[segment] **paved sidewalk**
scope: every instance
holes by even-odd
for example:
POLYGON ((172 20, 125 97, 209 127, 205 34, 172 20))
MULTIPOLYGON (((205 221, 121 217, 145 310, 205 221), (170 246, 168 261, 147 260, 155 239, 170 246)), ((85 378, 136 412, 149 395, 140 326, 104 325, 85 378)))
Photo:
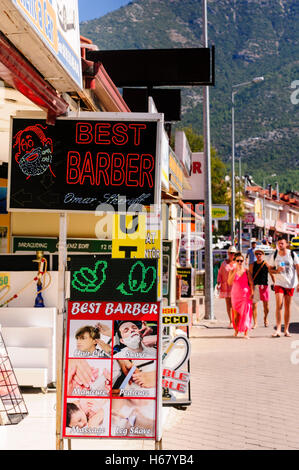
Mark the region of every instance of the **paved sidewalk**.
POLYGON ((191 371, 192 383, 192 406, 186 411, 175 411, 174 427, 164 431, 164 449, 299 449, 299 306, 293 301, 290 331, 293 337, 272 338, 275 314, 275 297, 271 292, 269 323, 268 329, 263 326, 262 303, 259 304, 258 313, 259 327, 251 332, 251 339, 233 338, 233 330, 228 330, 224 299, 215 299, 216 322, 202 321, 199 327, 193 328, 192 351, 191 371), (294 347, 298 348, 297 365, 291 363, 291 353, 296 354, 294 347))
MULTIPOLYGON (((184 411, 164 408, 165 421, 163 437, 163 450, 226 449, 299 449, 299 308, 293 303, 292 313, 291 338, 282 337, 277 339, 271 338, 273 330, 275 309, 274 296, 271 292, 270 326, 264 329, 263 322, 262 306, 259 305, 259 319, 261 326, 252 332, 251 339, 233 338, 233 330, 227 329, 227 324, 224 299, 215 300, 216 321, 201 321, 199 326, 192 328, 191 389, 193 404, 184 411), (298 365, 291 364, 291 354, 298 359, 298 365), (297 347, 298 354, 292 347, 297 347)), ((46 395, 39 393, 25 393, 25 399, 31 414, 17 426, 0 426, 0 449, 55 449, 55 392, 51 391, 46 395)), ((122 450, 154 449, 153 441, 103 440, 87 440, 73 439, 72 449, 103 449, 122 450)))

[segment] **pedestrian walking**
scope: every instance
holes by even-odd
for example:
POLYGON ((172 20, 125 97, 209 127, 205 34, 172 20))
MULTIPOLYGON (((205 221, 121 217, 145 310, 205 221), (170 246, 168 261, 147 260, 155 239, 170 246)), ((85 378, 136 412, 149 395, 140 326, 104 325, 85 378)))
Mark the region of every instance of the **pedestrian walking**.
POLYGON ((275 283, 274 288, 276 300, 276 332, 271 336, 276 338, 281 336, 282 315, 283 307, 284 302, 284 336, 291 336, 289 332, 290 314, 292 298, 294 294, 295 288, 299 291, 298 281, 299 273, 299 259, 297 254, 287 249, 287 241, 282 237, 280 237, 277 242, 277 248, 269 260, 269 272, 275 275, 275 283))
POLYGON ((217 285, 219 289, 219 297, 225 299, 226 305, 227 314, 229 319, 229 328, 233 328, 232 319, 232 311, 231 296, 231 292, 232 286, 228 285, 228 277, 229 273, 234 267, 234 257, 237 251, 234 246, 230 246, 227 253, 227 258, 222 263, 219 269, 217 277, 217 285))
MULTIPOLYGON (((250 264, 249 269, 253 282, 254 286, 253 303, 253 329, 257 327, 257 305, 259 301, 263 301, 264 319, 264 325, 266 328, 269 324, 268 320, 269 308, 269 293, 268 278, 269 270, 268 265, 264 259, 264 252, 262 248, 257 248, 255 251, 255 255, 257 259, 253 264, 250 264)), ((274 275, 270 273, 271 278, 273 283, 275 282, 274 275)))
POLYGON ((256 241, 255 239, 251 239, 251 249, 250 247, 247 251, 246 258, 246 262, 248 262, 249 266, 255 262, 256 260, 255 252, 256 246, 256 241))
POLYGON ((234 259, 235 263, 234 267, 230 272, 228 278, 228 284, 232 286, 231 294, 232 308, 232 318, 233 326, 235 331, 234 336, 236 337, 239 332, 244 332, 244 338, 249 340, 249 331, 251 327, 252 317, 252 308, 253 286, 252 278, 249 270, 244 265, 244 258, 241 252, 236 252, 234 259))

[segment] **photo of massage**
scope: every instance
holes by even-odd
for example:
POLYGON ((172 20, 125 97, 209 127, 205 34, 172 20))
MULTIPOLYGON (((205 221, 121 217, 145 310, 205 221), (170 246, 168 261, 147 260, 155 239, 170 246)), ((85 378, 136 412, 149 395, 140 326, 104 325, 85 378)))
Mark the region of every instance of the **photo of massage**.
POLYGON ((64 417, 65 421, 65 429, 66 435, 73 436, 86 436, 90 437, 95 436, 109 436, 110 408, 110 400, 106 399, 90 399, 82 398, 80 399, 67 399, 66 408, 66 412, 64 417))

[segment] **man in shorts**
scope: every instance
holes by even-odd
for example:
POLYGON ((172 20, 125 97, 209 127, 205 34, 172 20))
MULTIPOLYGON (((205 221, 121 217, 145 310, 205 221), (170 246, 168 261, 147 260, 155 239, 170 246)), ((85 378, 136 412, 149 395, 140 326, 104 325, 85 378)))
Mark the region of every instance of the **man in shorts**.
MULTIPOLYGON (((263 301, 264 319, 264 326, 267 327, 269 323, 268 321, 269 305, 269 296, 268 275, 269 271, 268 266, 264 259, 264 252, 262 248, 257 248, 255 251, 255 255, 257 259, 254 263, 250 264, 249 269, 253 279, 254 285, 253 308, 253 319, 254 323, 253 328, 257 328, 257 305, 259 301, 263 301)), ((273 283, 275 282, 274 275, 270 274, 273 283)))
POLYGON ((299 259, 296 253, 291 253, 291 251, 287 249, 287 242, 284 238, 280 237, 277 242, 277 250, 271 256, 269 260, 269 272, 275 275, 275 283, 274 288, 276 300, 276 332, 271 336, 276 338, 281 336, 281 325, 282 321, 283 299, 284 301, 285 310, 284 315, 284 336, 291 336, 289 332, 290 314, 291 301, 296 287, 298 292, 299 292, 298 280, 299 276, 299 259))

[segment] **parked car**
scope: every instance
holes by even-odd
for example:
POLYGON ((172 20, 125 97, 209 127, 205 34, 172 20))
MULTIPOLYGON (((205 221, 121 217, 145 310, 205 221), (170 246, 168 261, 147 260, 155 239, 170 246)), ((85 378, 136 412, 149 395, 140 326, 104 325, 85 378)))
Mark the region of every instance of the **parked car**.
POLYGON ((213 249, 223 250, 228 249, 231 244, 230 240, 228 240, 222 235, 218 236, 213 236, 213 249))
POLYGON ((261 244, 257 244, 255 250, 255 251, 259 249, 263 250, 265 254, 266 256, 267 254, 267 256, 272 254, 272 253, 276 250, 271 247, 272 246, 261 244))
POLYGON ((293 249, 299 248, 299 237, 293 237, 291 240, 290 244, 290 248, 293 249))

